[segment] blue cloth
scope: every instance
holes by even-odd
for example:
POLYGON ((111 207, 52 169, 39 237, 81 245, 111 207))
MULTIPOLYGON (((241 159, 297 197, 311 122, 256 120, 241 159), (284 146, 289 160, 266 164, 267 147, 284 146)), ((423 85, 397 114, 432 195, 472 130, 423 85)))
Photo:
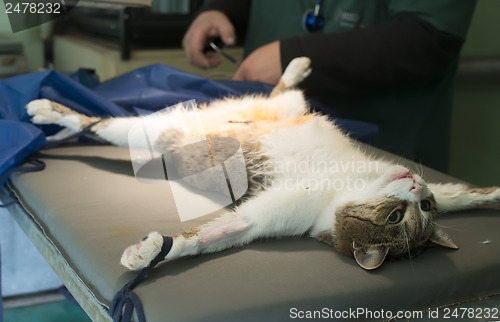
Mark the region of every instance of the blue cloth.
MULTIPOLYGON (((4 173, 20 164, 21 162, 33 152, 38 151, 43 145, 45 141, 45 137, 42 131, 33 125, 29 123, 10 120, 0 120, 0 179, 4 173)), ((2 179, 0 181, 3 185, 2 179)))
MULTIPOLYGON (((101 84, 93 77, 84 71, 80 71, 69 77, 55 71, 47 71, 22 75, 0 81, 0 176, 8 170, 20 164, 27 156, 41 148, 45 142, 45 136, 53 134, 61 128, 53 126, 35 126, 30 123, 25 108, 26 104, 35 99, 46 98, 63 104, 83 114, 95 116, 130 116, 153 112, 183 101, 195 99, 199 102, 206 102, 229 95, 234 96, 255 93, 269 93, 273 88, 268 84, 253 82, 217 81, 211 80, 163 65, 156 64, 135 70, 101 84)), ((365 142, 373 141, 377 133, 377 125, 362 122, 336 119, 337 124, 355 138, 365 142)), ((322 111, 321 106, 313 102, 313 107, 322 111)))

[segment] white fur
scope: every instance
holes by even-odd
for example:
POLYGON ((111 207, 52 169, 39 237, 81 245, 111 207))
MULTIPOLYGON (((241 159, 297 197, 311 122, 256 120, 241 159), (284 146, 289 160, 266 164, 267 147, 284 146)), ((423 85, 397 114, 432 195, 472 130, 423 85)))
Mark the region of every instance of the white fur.
POLYGON ((140 126, 148 136, 150 142, 156 142, 160 136, 170 128, 174 128, 184 130, 181 125, 189 123, 191 129, 190 133, 190 138, 186 138, 185 144, 191 143, 205 139, 205 130, 211 123, 216 122, 220 124, 226 123, 230 121, 248 121, 243 117, 246 111, 252 106, 261 104, 265 106, 268 111, 275 111, 277 119, 284 120, 301 114, 307 111, 307 104, 304 99, 303 94, 299 91, 289 91, 270 99, 258 96, 250 97, 244 101, 239 101, 237 105, 233 100, 227 100, 217 101, 207 109, 193 109, 187 110, 181 105, 177 105, 147 116, 138 118, 126 117, 106 120, 106 126, 98 127, 96 134, 100 137, 116 145, 123 146, 127 146, 130 139, 129 134, 131 130, 134 126, 140 126))
MULTIPOLYGON (((319 116, 306 123, 277 129, 260 138, 262 153, 269 157, 269 162, 273 176, 266 190, 260 192, 234 210, 203 226, 195 236, 188 238, 180 236, 175 239, 172 251, 165 258, 174 259, 182 256, 219 251, 227 248, 246 244, 257 238, 295 236, 308 234, 314 238, 323 231, 334 229, 336 208, 349 202, 359 202, 369 198, 383 198, 391 196, 412 202, 417 202, 431 195, 433 190, 439 203, 443 208, 456 209, 473 206, 500 198, 500 190, 492 194, 470 194, 464 185, 427 185, 422 178, 412 172, 412 178, 395 179, 409 172, 406 168, 380 160, 376 161, 360 152, 345 135, 323 117, 319 116), (422 188, 416 193, 411 190, 416 184, 422 188), (319 164, 332 165, 325 171, 319 164)), ((430 219, 429 215, 422 211, 422 225, 426 226, 430 219)), ((141 268, 127 261, 127 267, 141 268)), ((218 110, 214 115, 220 115, 218 110)))
POLYGON ((499 189, 487 194, 476 192, 471 192, 469 187, 463 184, 456 184, 449 183, 445 184, 429 184, 429 188, 434 194, 437 202, 439 206, 439 210, 443 212, 466 209, 478 207, 484 204, 500 202, 500 189, 499 189))
POLYGON ((109 142, 119 146, 128 146, 128 135, 131 128, 135 125, 140 124, 141 120, 140 118, 114 118, 106 121, 106 126, 98 127, 96 134, 100 137, 104 139, 109 142))
MULTIPOLYGON (((335 217, 335 207, 346 200, 353 200, 359 193, 363 194, 364 190, 359 192, 354 184, 348 189, 337 189, 331 182, 346 187, 351 182, 358 180, 362 183, 364 189, 373 185, 372 191, 379 191, 388 179, 378 180, 381 174, 377 171, 391 166, 385 163, 378 167, 371 168, 377 173, 358 173, 350 163, 355 162, 375 162, 371 159, 363 156, 337 128, 321 116, 307 123, 275 130, 261 138, 263 154, 269 155, 275 176, 267 189, 246 201, 231 213, 201 227, 198 235, 188 238, 180 236, 175 239, 173 248, 165 259, 172 259, 183 256, 217 251, 248 243, 256 238, 284 236, 295 236, 308 234, 315 236, 321 232, 333 228, 335 217), (335 160, 337 167, 332 167, 331 171, 321 171, 315 167, 324 162, 328 163, 335 160)), ((135 258, 128 262, 125 257, 127 267, 142 268, 134 264, 135 258)), ((394 172, 401 172, 401 166, 395 166, 394 172)), ((150 259, 155 257, 151 254, 150 259)))
MULTIPOLYGON (((230 121, 249 121, 245 116, 250 109, 255 106, 262 106, 269 112, 274 112, 277 119, 284 120, 288 119, 306 112, 308 107, 302 92, 291 90, 271 98, 256 96, 252 96, 248 97, 244 100, 227 99, 213 102, 208 109, 203 107, 197 114, 205 126, 214 122, 221 125, 230 121)), ((182 120, 192 117, 192 115, 183 115, 179 118, 182 120)))
POLYGON ((310 65, 310 59, 306 57, 298 57, 290 62, 282 76, 281 80, 285 83, 286 88, 290 88, 294 87, 304 80, 311 72, 310 65))
POLYGON ((33 117, 32 121, 36 124, 57 124, 68 128, 75 132, 82 131, 81 123, 82 125, 81 118, 84 117, 77 114, 64 114, 52 108, 52 102, 46 99, 40 99, 31 102, 26 106, 27 110, 27 113, 33 117))
POLYGON ((148 266, 152 259, 160 252, 163 241, 163 236, 156 232, 151 232, 146 239, 139 243, 131 246, 126 249, 123 254, 121 258, 121 264, 132 270, 142 269, 148 266))

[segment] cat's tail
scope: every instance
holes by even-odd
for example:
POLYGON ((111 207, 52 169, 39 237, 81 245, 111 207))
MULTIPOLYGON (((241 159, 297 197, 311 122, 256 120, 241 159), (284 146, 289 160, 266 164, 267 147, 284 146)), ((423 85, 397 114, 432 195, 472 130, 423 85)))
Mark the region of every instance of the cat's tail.
POLYGON ((295 87, 307 77, 311 72, 311 67, 310 69, 311 62, 308 57, 297 57, 292 60, 288 65, 285 70, 278 83, 269 95, 272 97, 280 94, 295 87))

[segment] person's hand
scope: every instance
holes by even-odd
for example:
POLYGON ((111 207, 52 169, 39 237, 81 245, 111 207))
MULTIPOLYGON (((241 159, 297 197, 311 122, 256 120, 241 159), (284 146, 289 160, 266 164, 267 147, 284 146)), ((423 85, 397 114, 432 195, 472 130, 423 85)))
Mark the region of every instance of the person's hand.
POLYGON ((183 39, 182 44, 189 62, 194 65, 203 68, 209 68, 218 66, 220 62, 219 58, 214 56, 214 52, 210 51, 206 53, 203 53, 203 49, 208 45, 208 39, 213 38, 220 37, 225 45, 233 45, 235 42, 235 32, 234 27, 226 16, 221 12, 213 10, 209 10, 200 14, 191 24, 183 39))
POLYGON ((280 52, 280 46, 279 41, 275 41, 258 48, 249 55, 241 64, 234 76, 232 80, 241 81, 259 81, 273 84, 277 84, 282 74, 280 52))

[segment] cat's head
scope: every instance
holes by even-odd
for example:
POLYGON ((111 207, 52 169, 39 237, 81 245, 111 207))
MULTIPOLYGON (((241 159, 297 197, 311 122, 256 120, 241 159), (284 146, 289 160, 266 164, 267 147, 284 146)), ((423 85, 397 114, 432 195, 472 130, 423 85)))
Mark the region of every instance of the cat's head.
POLYGON ((340 251, 355 258, 358 264, 362 267, 369 270, 377 268, 382 264, 387 256, 397 257, 406 256, 412 256, 426 245, 435 244, 454 249, 458 249, 454 242, 435 225, 434 221, 439 212, 469 208, 487 203, 498 202, 500 198, 500 190, 496 188, 487 190, 471 189, 463 185, 427 185, 422 178, 402 167, 396 165, 378 179, 370 183, 369 192, 353 201, 348 202, 338 207, 336 211, 336 219, 333 232, 333 245, 340 251))

